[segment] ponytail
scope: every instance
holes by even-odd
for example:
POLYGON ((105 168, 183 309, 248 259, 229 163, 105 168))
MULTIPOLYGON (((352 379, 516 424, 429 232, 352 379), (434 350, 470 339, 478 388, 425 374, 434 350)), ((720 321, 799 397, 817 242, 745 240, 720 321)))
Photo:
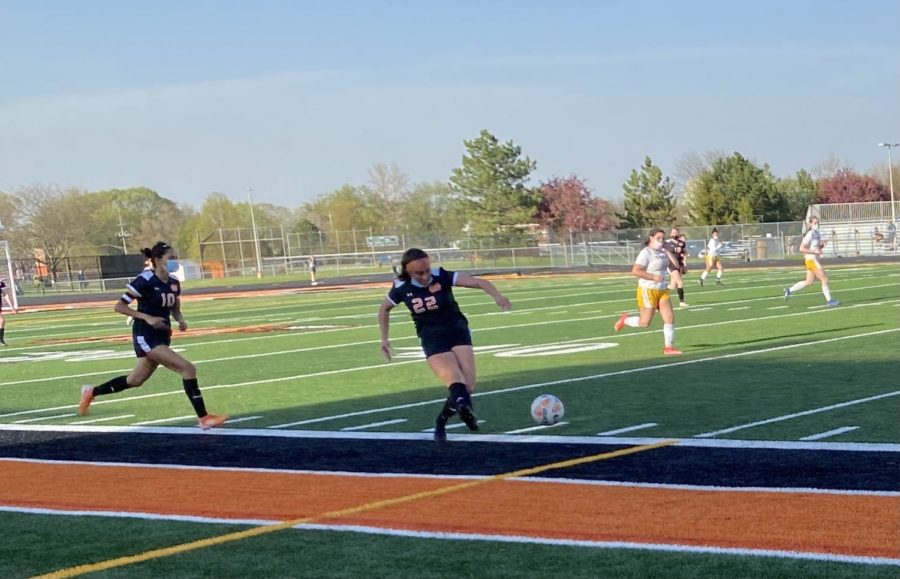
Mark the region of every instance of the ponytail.
POLYGON ((155 267, 156 261, 164 255, 172 247, 165 242, 159 241, 151 248, 145 248, 141 249, 141 252, 147 260, 148 258, 155 267))

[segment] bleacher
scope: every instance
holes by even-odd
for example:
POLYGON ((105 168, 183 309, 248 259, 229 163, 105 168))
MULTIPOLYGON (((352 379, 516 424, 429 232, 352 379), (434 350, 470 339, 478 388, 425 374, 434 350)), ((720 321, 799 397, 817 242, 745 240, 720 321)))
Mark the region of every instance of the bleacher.
MULTIPOLYGON (((898 241, 896 237, 896 228, 890 228, 893 218, 890 201, 846 204, 823 204, 811 205, 807 214, 807 220, 814 216, 819 218, 822 237, 827 241, 825 252, 826 256, 898 255, 898 241), (881 235, 880 240, 874 235, 876 227, 881 235)), ((894 202, 895 215, 900 216, 900 203, 894 202)))

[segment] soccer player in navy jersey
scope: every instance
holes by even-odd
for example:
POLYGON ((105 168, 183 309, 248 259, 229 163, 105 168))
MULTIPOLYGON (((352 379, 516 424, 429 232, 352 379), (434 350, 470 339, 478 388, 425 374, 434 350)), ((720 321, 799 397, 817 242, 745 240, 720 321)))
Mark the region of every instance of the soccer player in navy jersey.
POLYGON ((151 248, 142 250, 145 256, 151 261, 152 269, 145 270, 127 286, 127 291, 116 304, 115 312, 135 319, 132 328, 133 343, 137 359, 137 365, 129 375, 118 376, 96 387, 88 385, 82 386, 79 410, 80 415, 86 414, 95 397, 141 386, 161 365, 181 375, 185 391, 199 419, 199 425, 203 430, 222 425, 228 417, 208 413, 198 384, 195 366, 170 348, 172 331, 171 319, 177 320, 180 331, 186 331, 188 327, 180 308, 181 283, 168 273, 178 268, 177 256, 174 249, 164 242, 159 242, 151 248), (139 302, 137 310, 131 309, 130 304, 135 301, 139 302))
POLYGON ((436 419, 434 437, 439 444, 445 444, 447 420, 458 412, 462 420, 472 432, 478 429, 477 419, 473 411, 471 395, 475 386, 476 373, 473 347, 467 320, 453 296, 453 286, 481 289, 491 296, 503 311, 511 309, 510 301, 489 281, 441 268, 432 269, 428 254, 422 250, 413 248, 403 254, 397 278, 379 310, 378 316, 382 342, 381 346, 384 356, 390 361, 391 353, 389 338, 389 316, 392 309, 403 302, 409 309, 428 364, 434 373, 449 389, 449 395, 436 419))

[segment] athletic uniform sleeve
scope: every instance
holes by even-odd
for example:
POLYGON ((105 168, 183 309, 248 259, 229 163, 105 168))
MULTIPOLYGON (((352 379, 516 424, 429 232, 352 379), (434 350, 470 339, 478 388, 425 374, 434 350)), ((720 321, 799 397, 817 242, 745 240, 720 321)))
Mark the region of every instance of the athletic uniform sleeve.
POLYGON ((435 280, 442 285, 455 286, 457 281, 458 272, 449 271, 443 268, 439 268, 434 276, 435 280))
POLYGON ((142 273, 126 286, 126 290, 121 299, 127 304, 131 304, 136 299, 140 299, 144 293, 150 286, 148 278, 142 273))
POLYGON ((403 302, 403 293, 398 285, 394 284, 390 291, 388 293, 386 297, 392 304, 396 306, 403 302))
POLYGON ((647 249, 643 248, 639 253, 634 263, 645 268, 649 267, 650 261, 650 255, 647 249))
POLYGON ((812 244, 813 230, 809 230, 804 236, 802 240, 801 245, 805 245, 810 249, 812 249, 811 244, 812 244))

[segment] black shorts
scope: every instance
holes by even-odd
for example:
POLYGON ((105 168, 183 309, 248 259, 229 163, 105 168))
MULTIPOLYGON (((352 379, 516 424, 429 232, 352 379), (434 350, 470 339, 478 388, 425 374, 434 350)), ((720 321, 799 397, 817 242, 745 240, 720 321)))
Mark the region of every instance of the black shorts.
POLYGON ((472 346, 471 334, 467 323, 461 321, 440 326, 425 328, 419 331, 420 344, 427 358, 434 355, 451 351, 455 346, 472 346))
POLYGON ((160 331, 154 330, 145 330, 138 332, 133 332, 133 345, 137 358, 145 358, 150 351, 159 346, 169 346, 171 343, 172 330, 164 330, 160 331))
POLYGON ((686 274, 686 265, 682 264, 677 267, 673 266, 670 261, 668 265, 668 272, 672 273, 673 272, 677 271, 683 275, 686 274))

